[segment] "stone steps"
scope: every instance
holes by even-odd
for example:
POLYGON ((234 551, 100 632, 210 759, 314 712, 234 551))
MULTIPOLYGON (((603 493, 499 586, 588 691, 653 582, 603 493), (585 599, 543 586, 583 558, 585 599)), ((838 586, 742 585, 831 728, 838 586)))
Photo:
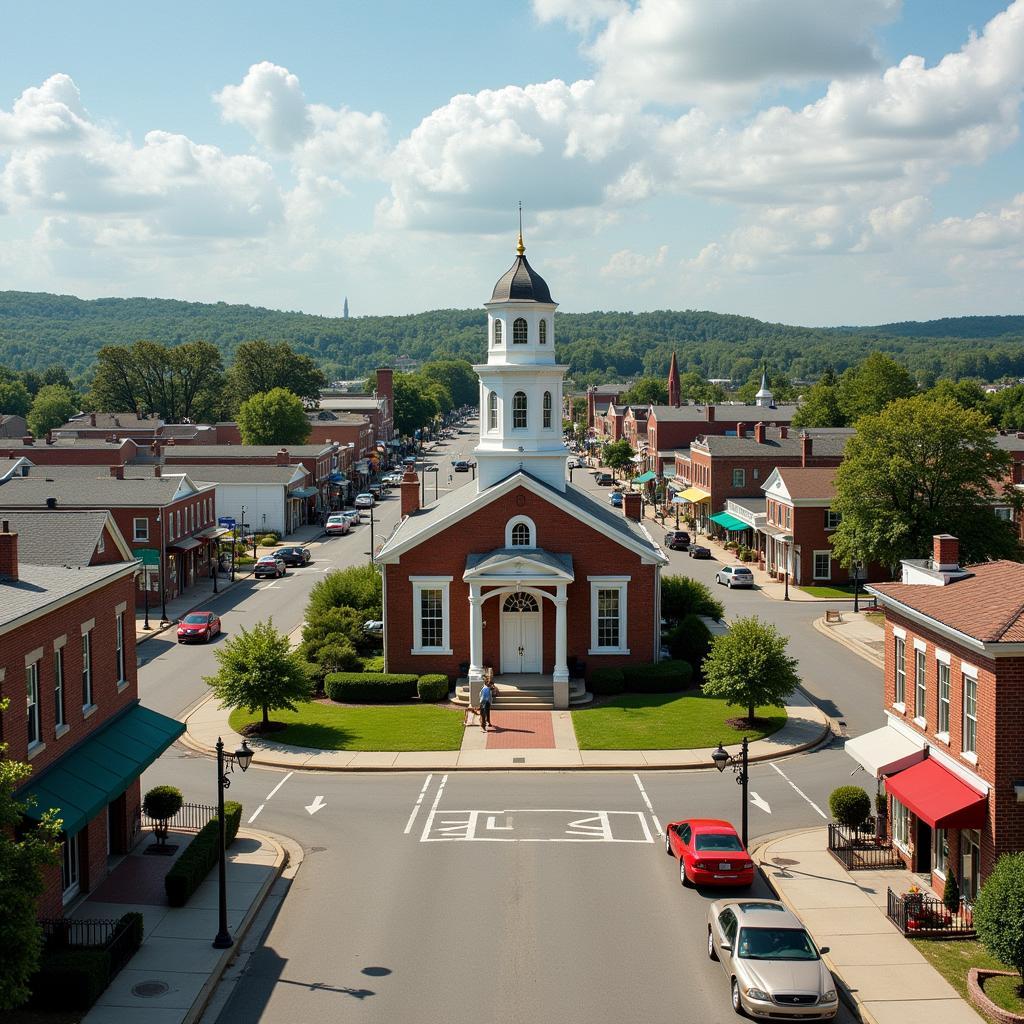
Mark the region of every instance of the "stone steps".
MULTIPOLYGON (((536 682, 527 682, 525 677, 518 677, 517 685, 495 679, 499 694, 493 705, 496 710, 554 710, 553 693, 553 685, 550 678, 538 677, 536 682)), ((593 699, 591 694, 587 692, 583 680, 570 680, 569 693, 570 706, 578 706, 588 703, 593 699)), ((468 706, 470 693, 469 681, 459 680, 456 686, 454 702, 462 706, 468 706)))

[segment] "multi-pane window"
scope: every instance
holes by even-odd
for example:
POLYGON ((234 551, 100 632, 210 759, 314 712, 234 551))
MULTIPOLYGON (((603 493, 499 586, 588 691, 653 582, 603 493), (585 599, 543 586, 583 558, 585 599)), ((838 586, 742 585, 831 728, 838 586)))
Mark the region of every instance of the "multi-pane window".
POLYGON ((520 391, 515 393, 513 397, 512 424, 513 428, 526 428, 527 424, 527 395, 520 391))
POLYGON ((487 403, 488 415, 488 430, 497 430, 498 403, 497 392, 491 391, 488 395, 487 403))
POLYGON ((741 487, 745 486, 745 470, 742 468, 734 468, 732 471, 732 487, 741 487))
POLYGON ((915 689, 914 712, 915 718, 925 719, 926 697, 925 651, 915 648, 915 689))
POLYGON ((550 391, 545 391, 543 397, 543 404, 542 408, 543 414, 543 428, 547 429, 551 428, 552 422, 552 397, 550 391))
POLYGON ((502 321, 499 319, 495 319, 493 328, 494 332, 494 343, 496 346, 502 344, 502 335, 503 331, 502 326, 502 321))
POLYGON ((963 726, 962 749, 964 753, 976 753, 977 735, 977 679, 965 674, 963 678, 963 726))
POLYGON ((513 324, 513 344, 526 344, 528 340, 528 328, 526 318, 518 317, 513 324))
POLYGON ((906 682, 905 659, 905 639, 900 637, 894 637, 894 644, 895 691, 894 703, 899 704, 904 703, 906 682))
POLYGON ((90 707, 93 702, 92 654, 91 641, 91 631, 87 631, 82 634, 82 701, 83 707, 90 707))
POLYGON ((950 724, 950 665, 939 661, 937 665, 938 717, 938 732, 948 735, 950 724))
POLYGON ((602 648, 620 648, 620 592, 618 588, 597 590, 597 647, 602 648))
POLYGON ((54 686, 55 708, 55 725, 59 727, 66 723, 64 693, 64 675, 65 671, 64 650, 63 646, 56 649, 54 653, 54 686))
POLYGON ((442 648, 444 641, 443 600, 443 593, 442 589, 425 588, 420 591, 420 647, 425 648, 442 648))
POLYGON ((63 837, 62 842, 61 880, 62 884, 62 891, 65 902, 76 894, 79 888, 79 833, 63 837))
POLYGON ((181 511, 179 508, 176 513, 176 536, 180 537, 182 534, 182 516, 181 511))
POLYGON ((133 540, 137 542, 148 540, 149 534, 148 528, 149 523, 147 518, 133 518, 133 540))
POLYGON ((945 877, 949 856, 947 829, 937 828, 932 830, 932 870, 941 877, 945 877))
POLYGON ((820 580, 829 580, 831 577, 831 555, 829 551, 814 551, 814 559, 813 574, 815 579, 820 580))
POLYGON ((787 505, 785 508, 785 526, 788 530, 791 526, 791 519, 792 511, 791 507, 787 505))
POLYGON ((541 319, 539 322, 539 343, 543 345, 547 343, 547 324, 546 319, 541 319))
POLYGON ((512 546, 531 546, 531 533, 529 524, 521 522, 513 524, 511 532, 511 542, 512 546))
POLYGON ((124 626, 125 613, 118 613, 116 617, 116 650, 117 682, 122 683, 126 680, 125 669, 124 626))
POLYGON ((38 661, 26 666, 27 729, 28 733, 28 746, 41 742, 40 704, 39 697, 39 684, 38 661))
POLYGON ((892 809, 892 831, 893 841, 905 849, 909 849, 910 837, 910 812, 900 801, 893 797, 891 801, 892 809))
POLYGON ((830 509, 825 510, 825 529, 829 531, 834 530, 838 527, 841 520, 841 514, 830 509))

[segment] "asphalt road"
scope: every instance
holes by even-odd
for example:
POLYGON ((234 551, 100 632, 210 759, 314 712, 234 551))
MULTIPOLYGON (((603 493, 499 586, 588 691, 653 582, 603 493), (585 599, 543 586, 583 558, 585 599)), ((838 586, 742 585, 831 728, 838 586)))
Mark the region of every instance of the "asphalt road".
MULTIPOLYGON (((219 1024, 300 1024, 323 1020, 459 1022, 725 1021, 732 1018, 724 972, 705 958, 704 913, 714 893, 680 888, 676 865, 664 854, 662 827, 669 821, 698 815, 739 819, 740 791, 731 772, 616 772, 397 774, 292 773, 261 768, 257 761, 247 774, 234 772, 229 797, 241 800, 253 826, 293 837, 306 854, 286 899, 218 1017, 219 1024)), ((789 633, 809 690, 855 734, 880 723, 878 673, 809 627, 823 606, 773 602, 757 594, 720 591, 730 617, 754 611, 789 633)), ((830 789, 849 780, 853 766, 838 740, 826 749, 751 768, 750 837, 823 822, 830 789)), ((320 570, 356 563, 369 556, 368 526, 347 537, 328 539, 315 548, 316 563, 270 586, 244 584, 220 599, 226 632, 270 615, 285 632, 298 626, 306 597, 320 570)), ((139 686, 146 704, 175 715, 206 692, 201 677, 214 669, 212 648, 180 648, 157 639, 143 644, 139 686)), ((216 773, 210 760, 175 746, 145 774, 143 786, 171 781, 197 802, 214 802, 216 773)), ((447 489, 450 459, 468 456, 475 439, 469 432, 437 452, 439 493, 447 489)), ((710 581, 714 567, 672 552, 673 568, 710 581)), ((398 495, 379 505, 380 542, 397 521, 398 495)))

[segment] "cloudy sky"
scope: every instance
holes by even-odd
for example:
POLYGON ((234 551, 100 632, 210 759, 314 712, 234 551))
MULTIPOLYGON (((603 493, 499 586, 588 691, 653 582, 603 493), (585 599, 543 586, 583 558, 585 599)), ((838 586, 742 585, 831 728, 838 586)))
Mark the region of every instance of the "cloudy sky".
POLYGON ((1020 136, 1024 57, 1024 0, 544 0, 344 3, 339 0, 82 4, 65 0, 37 4, 0 0, 0 288, 65 292, 87 297, 139 295, 255 304, 336 316, 347 294, 354 315, 480 305, 514 254, 517 201, 522 200, 528 253, 565 310, 699 308, 801 324, 858 324, 965 314, 1024 313, 1024 148, 1020 136))

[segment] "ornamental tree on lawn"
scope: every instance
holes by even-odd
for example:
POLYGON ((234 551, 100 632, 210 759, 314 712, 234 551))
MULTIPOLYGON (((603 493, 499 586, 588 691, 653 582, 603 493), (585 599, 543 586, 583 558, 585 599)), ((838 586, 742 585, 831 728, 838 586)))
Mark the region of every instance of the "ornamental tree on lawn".
POLYGON ((276 710, 295 710, 295 703, 309 700, 312 695, 312 683, 299 656, 290 649, 288 638, 275 629, 271 620, 255 624, 250 630, 243 628, 214 651, 219 665, 217 674, 203 679, 212 688, 223 706, 262 712, 261 732, 270 726, 269 712, 276 710))
POLYGON ((274 388, 268 392, 255 394, 240 405, 237 419, 243 443, 256 445, 279 444, 304 444, 312 430, 302 402, 297 395, 283 388, 274 388))
POLYGON ((1024 853, 1018 852, 1001 856, 980 890, 973 908, 973 918, 979 939, 992 955, 1015 969, 1024 977, 1024 853))
POLYGON ((786 653, 788 641, 771 625, 751 616, 736 620, 726 634, 717 638, 703 663, 704 683, 701 689, 705 695, 725 699, 728 704, 746 707, 748 720, 752 725, 757 706, 782 704, 798 685, 797 661, 786 653))

